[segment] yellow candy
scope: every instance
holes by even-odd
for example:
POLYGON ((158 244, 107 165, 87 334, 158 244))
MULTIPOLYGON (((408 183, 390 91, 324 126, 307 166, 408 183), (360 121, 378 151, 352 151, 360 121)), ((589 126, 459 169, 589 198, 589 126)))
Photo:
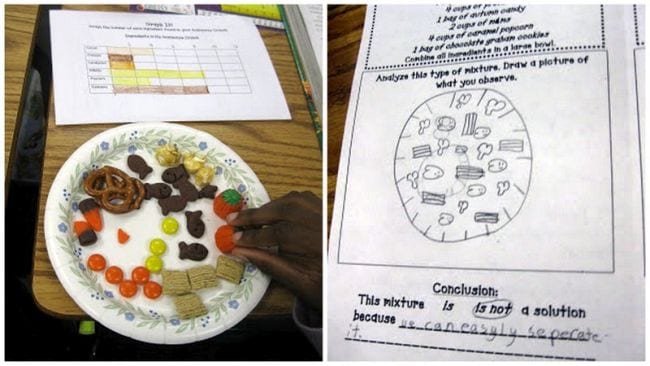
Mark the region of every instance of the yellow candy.
POLYGON ((212 180, 215 174, 215 170, 213 166, 205 165, 196 172, 195 177, 194 175, 196 185, 200 187, 203 187, 209 184, 212 180))
POLYGON ((158 162, 163 166, 172 166, 176 165, 180 162, 181 156, 178 150, 175 145, 167 144, 156 149, 155 156, 158 162))
POLYGON ((166 217, 162 222, 162 231, 167 234, 169 235, 174 234, 177 232, 179 226, 178 221, 171 217, 166 217))
POLYGON ((153 273, 157 273, 161 271, 163 266, 163 260, 158 257, 154 255, 152 255, 147 258, 145 262, 145 266, 149 271, 153 273))
POLYGON ((154 239, 151 239, 149 247, 151 253, 155 255, 162 255, 166 250, 167 245, 166 244, 162 239, 158 238, 154 239))
POLYGON ((205 160, 194 153, 183 153, 183 164, 187 172, 191 174, 195 173, 204 166, 205 160))

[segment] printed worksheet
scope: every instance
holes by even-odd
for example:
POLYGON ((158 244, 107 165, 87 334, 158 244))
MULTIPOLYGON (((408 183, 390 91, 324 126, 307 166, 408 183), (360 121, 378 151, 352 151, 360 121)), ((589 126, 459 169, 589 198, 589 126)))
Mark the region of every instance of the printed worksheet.
POLYGON ((341 155, 329 249, 329 359, 338 360, 644 360, 645 353, 643 198, 641 156, 644 116, 645 10, 644 6, 481 5, 369 6, 352 88, 341 155))
POLYGON ((57 124, 70 124, 118 122, 160 121, 274 120, 291 118, 286 101, 264 43, 256 27, 249 19, 227 15, 216 18, 199 16, 68 11, 56 10, 50 12, 54 87, 55 119, 57 124))

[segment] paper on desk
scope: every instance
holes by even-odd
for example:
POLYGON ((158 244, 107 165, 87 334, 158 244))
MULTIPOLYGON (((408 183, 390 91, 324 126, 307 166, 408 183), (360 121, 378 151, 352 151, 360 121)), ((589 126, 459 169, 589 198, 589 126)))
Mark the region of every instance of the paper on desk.
POLYGON ((323 14, 322 16, 323 6, 319 4, 314 4, 310 5, 298 5, 306 27, 309 39, 317 59, 318 66, 321 71, 323 70, 322 59, 322 49, 323 42, 322 38, 323 14))
POLYGON ((454 5, 450 6, 369 6, 351 94, 342 149, 329 249, 329 358, 335 360, 497 360, 514 359, 599 360, 644 359, 644 252, 640 163, 634 55, 642 66, 642 43, 634 42, 635 22, 631 6, 454 5))
POLYGON ((196 16, 65 11, 50 11, 56 124, 78 124, 108 122, 158 121, 268 120, 290 119, 290 113, 276 74, 258 30, 253 23, 240 17, 226 16, 215 18, 196 16))

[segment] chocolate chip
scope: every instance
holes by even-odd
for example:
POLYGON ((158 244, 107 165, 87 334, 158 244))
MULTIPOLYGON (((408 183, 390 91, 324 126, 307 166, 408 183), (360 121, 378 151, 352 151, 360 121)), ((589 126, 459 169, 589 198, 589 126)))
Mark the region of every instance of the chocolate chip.
POLYGON ((80 234, 78 238, 81 246, 87 246, 93 244, 97 241, 97 237, 94 231, 90 230, 86 230, 80 234))
POLYGON ((153 170, 146 162, 143 158, 138 155, 130 155, 127 159, 127 167, 134 172, 139 174, 139 178, 144 179, 147 175, 153 171, 153 170))
POLYGON ((199 191, 199 197, 211 199, 214 199, 215 196, 217 191, 218 191, 218 187, 213 185, 208 185, 204 187, 199 191))
POLYGON ((88 198, 79 202, 78 206, 80 211, 83 213, 85 213, 99 207, 99 206, 96 201, 92 198, 88 198))
POLYGON ((180 194, 186 201, 191 202, 196 201, 199 197, 199 193, 193 183, 186 179, 182 179, 177 181, 174 186, 179 190, 180 194))
POLYGON ((160 199, 166 198, 170 196, 172 192, 172 188, 168 185, 164 183, 156 183, 152 184, 144 183, 145 193, 145 199, 157 198, 160 199))
POLYGON ((188 179, 189 177, 183 165, 182 164, 178 166, 166 169, 162 174, 162 180, 167 183, 173 184, 176 187, 175 183, 183 179, 183 178, 188 179))
POLYGON ((204 234, 205 228, 205 224, 201 219, 202 211, 186 211, 185 214, 187 222, 187 227, 188 231, 192 236, 196 238, 200 238, 204 234))
POLYGON ((179 242, 179 257, 181 260, 188 259, 196 261, 200 261, 206 258, 208 254, 207 248, 203 245, 199 243, 193 243, 189 245, 184 242, 179 242))
POLYGON ((188 202, 181 196, 177 195, 174 195, 157 201, 162 210, 163 215, 167 215, 170 212, 179 212, 183 210, 188 202))

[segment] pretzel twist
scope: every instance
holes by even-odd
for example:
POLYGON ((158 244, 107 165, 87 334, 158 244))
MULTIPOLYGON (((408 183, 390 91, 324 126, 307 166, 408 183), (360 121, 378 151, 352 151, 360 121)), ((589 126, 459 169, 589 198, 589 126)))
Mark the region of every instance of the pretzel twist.
POLYGON ((114 213, 125 213, 139 208, 145 195, 145 191, 144 186, 141 181, 131 177, 121 170, 111 166, 105 166, 90 173, 84 181, 84 190, 91 196, 99 200, 99 205, 108 211, 114 213))

